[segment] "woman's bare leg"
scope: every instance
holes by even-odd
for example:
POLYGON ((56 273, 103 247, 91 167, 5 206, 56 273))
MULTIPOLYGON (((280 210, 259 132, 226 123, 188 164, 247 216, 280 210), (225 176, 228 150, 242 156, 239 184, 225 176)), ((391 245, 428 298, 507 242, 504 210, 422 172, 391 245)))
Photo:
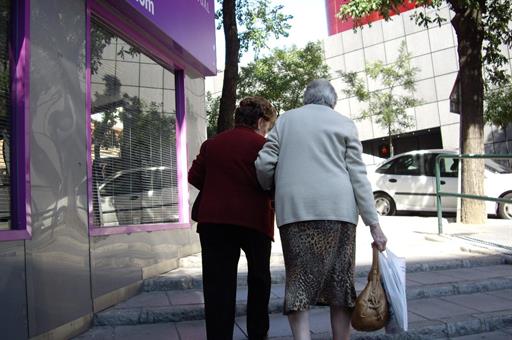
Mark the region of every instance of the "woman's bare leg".
POLYGON ((303 311, 294 312, 288 315, 288 318, 294 339, 295 340, 310 340, 311 338, 309 322, 309 314, 307 310, 303 311))
POLYGON ((350 336, 351 326, 350 328, 351 312, 346 308, 342 307, 330 306, 331 325, 333 336, 333 340, 349 340, 350 336))

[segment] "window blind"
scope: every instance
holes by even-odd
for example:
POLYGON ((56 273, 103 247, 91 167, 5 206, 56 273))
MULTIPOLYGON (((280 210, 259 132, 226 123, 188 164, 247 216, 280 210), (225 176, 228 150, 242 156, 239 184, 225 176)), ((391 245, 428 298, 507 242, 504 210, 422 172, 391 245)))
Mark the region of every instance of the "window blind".
POLYGON ((174 74, 140 51, 136 46, 125 41, 99 22, 93 20, 91 26, 91 145, 93 176, 92 180, 94 220, 95 225, 105 227, 112 226, 178 222, 179 218, 176 155, 176 111, 174 74))
POLYGON ((9 147, 11 139, 11 112, 10 73, 9 44, 11 29, 11 13, 12 9, 10 0, 0 0, 0 152, 0 229, 9 229, 11 224, 10 199, 10 191, 11 187, 10 174, 10 149, 9 147))

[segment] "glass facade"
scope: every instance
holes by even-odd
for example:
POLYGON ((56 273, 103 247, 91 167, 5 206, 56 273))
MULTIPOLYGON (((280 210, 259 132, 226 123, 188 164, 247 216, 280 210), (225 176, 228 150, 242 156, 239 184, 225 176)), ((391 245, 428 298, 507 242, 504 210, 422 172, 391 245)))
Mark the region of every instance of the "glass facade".
POLYGON ((0 0, 0 156, 0 230, 10 229, 11 225, 10 198, 11 185, 10 176, 10 148, 9 148, 11 137, 11 97, 10 88, 11 84, 9 52, 11 25, 11 16, 12 9, 10 0, 0 0))
POLYGON ((176 159, 176 110, 175 77, 173 73, 157 63, 135 46, 123 40, 113 32, 97 21, 91 20, 91 133, 92 183, 94 225, 104 227, 179 222, 178 189, 176 159))

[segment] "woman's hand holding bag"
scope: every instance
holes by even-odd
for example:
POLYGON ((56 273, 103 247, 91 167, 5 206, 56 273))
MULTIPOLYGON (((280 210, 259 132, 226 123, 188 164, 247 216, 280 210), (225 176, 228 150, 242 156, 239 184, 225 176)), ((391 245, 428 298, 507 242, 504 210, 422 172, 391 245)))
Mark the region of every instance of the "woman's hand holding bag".
POLYGON ((389 317, 388 303, 386 298, 386 294, 383 288, 380 278, 380 274, 378 254, 379 252, 377 248, 373 246, 373 255, 372 266, 368 276, 368 282, 366 286, 362 291, 357 298, 351 321, 352 327, 357 330, 362 331, 375 331, 382 328, 387 324, 389 317))

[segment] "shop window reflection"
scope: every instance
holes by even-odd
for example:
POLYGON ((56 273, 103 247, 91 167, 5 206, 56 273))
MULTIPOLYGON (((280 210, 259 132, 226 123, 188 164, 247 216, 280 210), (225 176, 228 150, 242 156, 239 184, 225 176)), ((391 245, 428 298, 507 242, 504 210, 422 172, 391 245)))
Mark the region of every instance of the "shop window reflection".
POLYGON ((94 224, 101 227, 179 222, 176 158, 176 127, 175 94, 174 86, 165 86, 174 75, 143 53, 135 46, 124 41, 100 23, 92 20, 91 31, 91 153, 93 173, 92 183, 94 224))

